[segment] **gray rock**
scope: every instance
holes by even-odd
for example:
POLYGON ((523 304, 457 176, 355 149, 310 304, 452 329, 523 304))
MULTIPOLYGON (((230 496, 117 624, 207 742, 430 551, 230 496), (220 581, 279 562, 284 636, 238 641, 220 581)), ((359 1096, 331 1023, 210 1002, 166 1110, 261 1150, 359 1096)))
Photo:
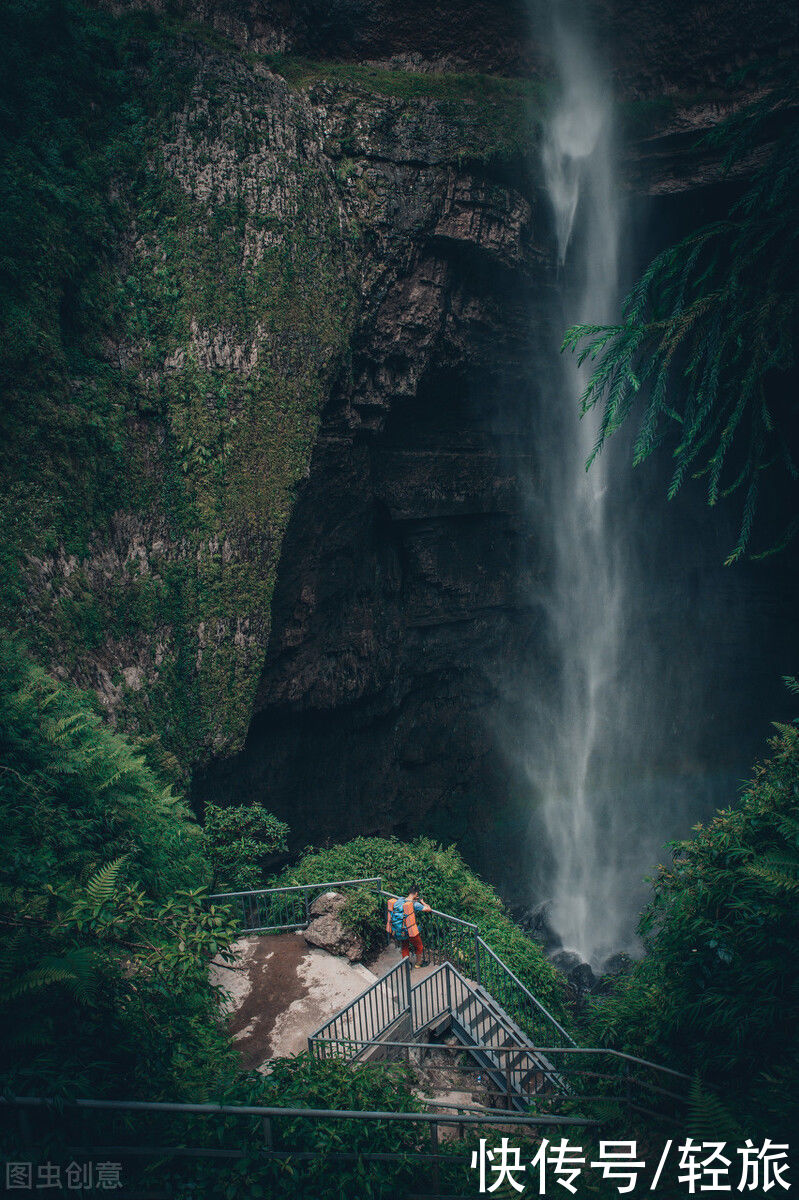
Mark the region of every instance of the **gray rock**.
POLYGON ((581 958, 576 952, 568 950, 558 950, 550 956, 550 960, 553 966, 563 974, 568 976, 574 969, 584 965, 581 958))
POLYGON ((597 981, 596 977, 590 965, 584 962, 580 962, 577 966, 573 967, 567 974, 567 978, 570 985, 579 993, 591 992, 595 988, 597 981))
POLYGON ((366 949, 363 939, 343 926, 339 914, 346 903, 346 897, 339 893, 329 892, 317 898, 310 907, 310 912, 313 918, 304 933, 305 940, 308 944, 325 950, 334 955, 347 957, 350 962, 361 961, 366 949))
POLYGON ((562 945, 561 940, 551 923, 552 900, 546 900, 536 905, 522 909, 515 919, 520 926, 528 936, 548 950, 559 949, 562 945))
POLYGON ((627 973, 633 965, 633 960, 629 955, 624 952, 617 952, 606 959, 602 965, 600 973, 603 976, 618 976, 627 973))
POLYGON ((320 916, 328 914, 338 914, 346 903, 347 898, 343 894, 333 891, 329 891, 318 897, 310 906, 309 911, 312 916, 320 916))

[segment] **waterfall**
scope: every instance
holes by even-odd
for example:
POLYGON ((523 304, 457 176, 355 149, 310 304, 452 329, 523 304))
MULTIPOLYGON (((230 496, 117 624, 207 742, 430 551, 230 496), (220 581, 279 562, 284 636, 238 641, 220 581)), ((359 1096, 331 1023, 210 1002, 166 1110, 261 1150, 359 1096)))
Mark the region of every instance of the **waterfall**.
MULTIPOLYGON (((625 635, 628 571, 623 537, 610 501, 611 455, 602 453, 588 472, 584 466, 597 438, 596 414, 579 417, 579 398, 586 381, 586 371, 578 369, 573 358, 561 358, 553 347, 543 480, 544 507, 551 543, 549 554, 551 570, 546 599, 554 681, 528 762, 528 772, 542 801, 542 812, 553 864, 551 921, 565 944, 590 961, 613 949, 632 949, 628 905, 624 893, 624 838, 612 790, 622 749, 614 722, 622 719, 620 661, 625 635)), ((552 18, 552 49, 558 75, 558 95, 545 126, 542 148, 544 178, 555 221, 561 284, 556 293, 560 331, 572 323, 614 321, 618 297, 621 205, 614 162, 612 97, 609 84, 600 77, 575 14, 557 5, 552 18)))
MULTIPOLYGON (((544 33, 556 71, 555 90, 541 137, 541 170, 554 228, 558 266, 551 286, 531 294, 531 379, 536 467, 529 486, 528 560, 522 565, 530 616, 529 658, 514 664, 504 683, 507 707, 502 734, 521 779, 530 818, 530 898, 551 901, 549 920, 564 945, 598 968, 614 951, 638 952, 635 926, 666 844, 732 801, 762 743, 770 713, 782 711, 773 636, 779 601, 769 596, 762 575, 724 569, 720 561, 734 531, 717 524, 698 497, 663 503, 669 464, 656 461, 633 473, 629 440, 635 430, 618 432, 586 472, 586 462, 596 442, 598 413, 578 414, 590 366, 578 370, 574 356, 558 352, 565 328, 576 323, 612 323, 618 318, 622 253, 627 259, 631 219, 622 192, 614 139, 614 101, 579 0, 553 0, 537 9, 535 32, 539 46, 544 33)), ((629 262, 646 260, 646 247, 633 247, 629 262)))

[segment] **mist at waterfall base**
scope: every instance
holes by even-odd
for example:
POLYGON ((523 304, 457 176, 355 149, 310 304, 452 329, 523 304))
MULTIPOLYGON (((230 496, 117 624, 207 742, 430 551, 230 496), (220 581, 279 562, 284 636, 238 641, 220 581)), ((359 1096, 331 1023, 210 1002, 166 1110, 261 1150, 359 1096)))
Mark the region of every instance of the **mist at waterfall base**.
POLYGON ((559 259, 550 323, 538 336, 537 357, 550 365, 539 387, 537 422, 538 462, 530 483, 529 520, 543 566, 530 606, 540 626, 534 669, 521 664, 509 692, 518 708, 509 738, 531 808, 532 901, 550 900, 548 922, 563 944, 598 969, 612 952, 640 953, 634 927, 649 890, 645 880, 668 855, 664 845, 733 800, 750 764, 751 735, 737 738, 736 700, 750 687, 764 695, 746 624, 753 602, 750 577, 720 567, 728 533, 722 520, 708 547, 708 516, 702 513, 703 530, 692 530, 697 498, 666 507, 662 468, 632 470, 628 433, 616 435, 586 472, 585 464, 596 441, 599 413, 578 414, 588 370, 558 351, 564 330, 571 324, 616 321, 625 261, 636 258, 625 232, 630 222, 619 186, 611 88, 594 60, 577 8, 561 2, 551 16, 551 45, 559 89, 544 130, 541 163, 559 259))

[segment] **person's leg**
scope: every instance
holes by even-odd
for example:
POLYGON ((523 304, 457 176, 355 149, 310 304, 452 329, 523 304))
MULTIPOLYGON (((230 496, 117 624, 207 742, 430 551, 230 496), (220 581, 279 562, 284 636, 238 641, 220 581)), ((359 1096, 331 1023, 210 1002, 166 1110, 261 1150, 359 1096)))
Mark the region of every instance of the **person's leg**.
POLYGON ((409 944, 409 940, 405 937, 401 942, 401 955, 403 959, 409 957, 410 949, 409 944))
POLYGON ((423 958, 423 943, 420 935, 415 935, 409 939, 414 951, 416 958, 416 964, 418 967, 421 963, 423 958))

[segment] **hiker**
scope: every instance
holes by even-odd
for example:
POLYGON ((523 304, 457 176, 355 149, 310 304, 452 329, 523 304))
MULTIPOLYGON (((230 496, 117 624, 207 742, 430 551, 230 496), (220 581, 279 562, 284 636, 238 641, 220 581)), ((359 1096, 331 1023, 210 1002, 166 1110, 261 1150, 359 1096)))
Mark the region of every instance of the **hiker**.
POLYGON ((424 951, 422 941, 416 921, 416 913, 428 913, 432 911, 432 907, 420 900, 418 886, 412 885, 404 901, 392 898, 388 902, 388 914, 386 932, 393 937, 400 947, 403 959, 409 957, 411 947, 413 948, 416 958, 415 968, 428 965, 428 960, 423 957, 424 951))

